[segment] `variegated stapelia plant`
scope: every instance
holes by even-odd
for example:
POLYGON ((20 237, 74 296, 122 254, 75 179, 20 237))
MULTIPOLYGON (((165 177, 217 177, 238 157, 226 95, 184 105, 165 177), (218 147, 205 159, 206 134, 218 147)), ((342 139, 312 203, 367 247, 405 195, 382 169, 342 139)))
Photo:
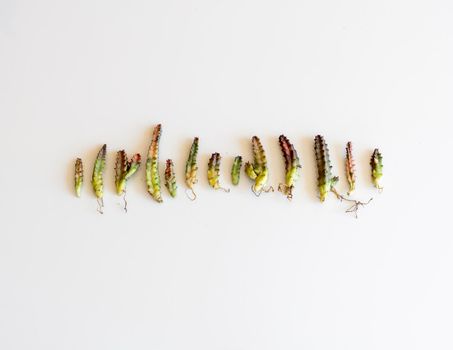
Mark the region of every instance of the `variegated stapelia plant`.
POLYGON ((349 189, 347 194, 350 195, 355 189, 356 176, 355 167, 355 160, 354 162, 352 143, 349 141, 346 146, 346 155, 345 162, 346 178, 348 183, 349 189))
POLYGON ((166 163, 165 176, 165 185, 168 191, 172 197, 176 197, 177 191, 176 177, 175 175, 174 164, 172 160, 171 159, 167 159, 166 163))
POLYGON ((126 189, 127 182, 138 170, 140 166, 141 162, 141 158, 140 154, 134 154, 129 160, 125 150, 121 150, 117 152, 115 168, 115 181, 116 191, 118 195, 124 194, 123 201, 124 199, 124 211, 127 212, 126 189))
POLYGON ((199 138, 195 137, 191 146, 186 164, 185 171, 185 181, 188 188, 191 192, 192 196, 190 196, 186 190, 186 194, 191 200, 195 200, 197 196, 194 191, 194 185, 198 182, 197 175, 198 167, 197 163, 197 159, 199 144, 199 138))
POLYGON ((81 192, 83 185, 84 178, 83 167, 83 163, 81 158, 77 158, 75 164, 74 182, 75 192, 77 197, 81 197, 81 192))
POLYGON ((242 164, 242 157, 240 156, 236 156, 234 159, 231 172, 231 179, 234 186, 238 185, 240 180, 240 175, 242 164))
POLYGON ((220 184, 220 171, 221 157, 219 153, 213 153, 210 158, 208 164, 208 169, 207 174, 209 185, 213 188, 217 190, 217 189, 221 189, 226 192, 229 192, 230 190, 222 187, 220 184))
POLYGON ((106 151, 107 147, 105 143, 99 151, 94 164, 92 178, 92 185, 98 204, 98 209, 99 213, 103 214, 104 203, 103 200, 104 191, 103 180, 103 174, 105 169, 106 161, 106 151))
POLYGON ((149 148, 148 155, 146 163, 146 180, 147 188, 149 193, 155 201, 159 203, 163 202, 161 194, 161 184, 159 170, 159 144, 162 131, 161 124, 157 124, 153 131, 151 143, 149 148))
POLYGON ((293 190, 295 183, 299 177, 299 170, 301 167, 298 155, 296 150, 285 135, 279 135, 279 143, 282 154, 285 161, 285 183, 279 184, 278 190, 287 196, 288 200, 291 200, 293 196, 293 190))
POLYGON ((263 192, 268 192, 273 191, 273 186, 266 187, 268 179, 269 174, 269 170, 267 165, 267 161, 265 152, 260 140, 257 136, 252 136, 252 143, 253 163, 249 162, 245 162, 245 172, 250 179, 254 181, 252 188, 253 193, 258 196, 263 192))
POLYGON ((373 185, 380 191, 384 190, 380 183, 380 181, 383 175, 383 158, 379 150, 379 149, 376 148, 373 152, 370 162, 371 168, 371 174, 373 185))

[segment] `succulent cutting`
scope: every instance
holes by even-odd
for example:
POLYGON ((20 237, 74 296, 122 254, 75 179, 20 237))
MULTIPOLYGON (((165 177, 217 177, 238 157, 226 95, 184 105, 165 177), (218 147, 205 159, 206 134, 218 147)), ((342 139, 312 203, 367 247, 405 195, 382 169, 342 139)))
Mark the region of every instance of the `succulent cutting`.
POLYGON ((83 165, 82 160, 81 158, 77 158, 75 164, 74 183, 76 196, 79 197, 81 196, 81 192, 83 185, 84 178, 83 169, 83 165))
POLYGON ((379 150, 379 149, 376 148, 373 152, 370 162, 371 168, 371 174, 373 185, 380 191, 384 190, 380 183, 380 181, 383 175, 383 158, 379 150))
POLYGON ((317 168, 318 176, 318 188, 320 201, 324 203, 327 194, 333 190, 335 185, 339 179, 337 176, 333 176, 331 170, 332 168, 330 160, 329 150, 327 145, 322 135, 317 135, 315 138, 315 143, 314 147, 316 159, 317 168))
POLYGON ((254 181, 252 188, 253 193, 258 196, 263 192, 268 192, 273 191, 272 186, 266 187, 267 181, 268 181, 269 171, 267 165, 267 161, 264 149, 259 138, 256 136, 252 136, 252 143, 253 163, 247 162, 245 164, 245 172, 250 179, 254 181))
POLYGON ((355 165, 355 161, 354 161, 352 144, 351 142, 347 142, 346 149, 345 167, 346 173, 346 177, 348 184, 349 188, 347 194, 350 195, 355 189, 356 176, 355 165))
POLYGON ((167 159, 166 163, 165 174, 165 185, 168 191, 172 197, 176 197, 177 189, 176 178, 175 174, 173 161, 171 159, 167 159))
POLYGON ((213 153, 210 158, 208 164, 208 169, 207 174, 209 185, 213 188, 217 190, 217 189, 221 189, 225 191, 225 192, 229 192, 229 189, 224 189, 226 188, 221 187, 219 179, 220 177, 220 171, 221 157, 219 153, 213 153))
POLYGON ((194 185, 198 182, 197 175, 198 166, 197 163, 197 159, 199 144, 199 138, 195 137, 192 144, 186 164, 185 171, 185 181, 188 188, 191 192, 192 196, 189 196, 186 190, 187 197, 192 200, 196 200, 196 195, 194 191, 194 185))
POLYGON ((121 150, 117 152, 115 168, 115 181, 116 191, 118 195, 124 194, 124 209, 127 213, 127 202, 125 197, 126 193, 126 187, 128 179, 137 172, 140 166, 141 162, 141 158, 140 154, 134 154, 129 160, 125 150, 121 150))
POLYGON ((233 185, 238 185, 240 180, 240 173, 242 165, 242 157, 240 156, 236 156, 234 159, 231 172, 231 178, 233 185))
POLYGON ((146 163, 146 181, 148 193, 152 196, 155 201, 159 203, 163 202, 161 194, 161 187, 159 169, 159 145, 162 129, 160 124, 158 124, 153 131, 151 143, 149 148, 148 155, 146 163))
POLYGON ((279 143, 282 154, 285 161, 285 184, 279 184, 278 191, 282 192, 290 200, 292 199, 293 195, 292 191, 295 183, 299 177, 299 170, 301 167, 297 152, 286 136, 280 134, 279 139, 279 143))
POLYGON ((105 169, 106 161, 106 149, 107 147, 105 143, 99 151, 94 164, 92 178, 92 183, 93 189, 97 199, 98 205, 98 209, 99 213, 103 214, 103 206, 104 208, 103 197, 104 192, 103 189, 103 174, 105 169))

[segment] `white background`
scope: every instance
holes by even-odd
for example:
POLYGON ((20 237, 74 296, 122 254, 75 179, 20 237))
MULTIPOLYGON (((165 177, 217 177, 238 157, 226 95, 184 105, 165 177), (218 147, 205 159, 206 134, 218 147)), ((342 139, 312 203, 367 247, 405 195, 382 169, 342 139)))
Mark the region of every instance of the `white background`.
POLYGON ((2 149, 0 219, 0 349, 260 349, 453 349, 453 300, 452 180, 451 138, 453 109, 453 3, 449 1, 260 1, 256 0, 200 1, 20 1, 0 1, 0 145, 2 149), (279 192, 255 197, 246 178, 228 194, 209 189, 205 175, 208 156, 217 151, 223 155, 221 183, 230 188, 229 172, 233 156, 240 154, 250 160, 250 136, 260 135, 267 153, 274 187, 283 179, 283 163, 276 139, 284 132, 298 148, 303 171, 291 204, 279 192), (167 157, 175 161, 179 185, 178 197, 172 200, 164 190, 164 204, 156 204, 146 192, 143 168, 128 184, 129 214, 122 212, 122 199, 114 194, 113 167, 116 150, 146 153, 153 125, 162 122, 161 166, 167 157), (335 173, 342 177, 337 189, 346 191, 343 161, 345 142, 354 141, 358 173, 357 198, 375 200, 361 211, 358 221, 343 211, 348 207, 331 196, 323 205, 317 199, 312 138, 321 132, 329 143, 335 173), (104 216, 98 214, 89 180, 95 155, 103 143, 108 144, 104 216), (198 200, 191 203, 184 194, 183 169, 192 137, 200 136, 198 200), (372 150, 379 146, 385 159, 384 193, 380 195, 371 187, 368 162, 372 150), (84 159, 86 181, 81 200, 73 196, 73 161, 78 155, 84 159))

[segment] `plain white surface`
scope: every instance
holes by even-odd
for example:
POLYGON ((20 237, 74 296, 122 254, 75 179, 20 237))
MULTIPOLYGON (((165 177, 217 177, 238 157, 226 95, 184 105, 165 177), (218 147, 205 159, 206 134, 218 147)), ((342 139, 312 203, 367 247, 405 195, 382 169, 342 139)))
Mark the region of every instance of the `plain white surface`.
POLYGON ((0 243, 0 349, 363 349, 452 349, 453 305, 453 242, 451 224, 451 149, 453 78, 453 6, 451 1, 105 1, 1 1, 0 6, 0 145, 3 152, 0 243), (224 156, 221 181, 230 188, 229 169, 236 153, 250 159, 250 136, 260 135, 268 154, 273 186, 283 179, 283 165, 276 139, 282 131, 295 143, 302 161, 302 175, 291 204, 279 192, 256 198, 249 192, 250 182, 243 176, 240 185, 227 194, 209 189, 205 175, 208 155, 216 150, 224 156), (114 195, 113 175, 114 153, 119 149, 145 154, 153 125, 162 122, 161 162, 173 157, 178 171, 179 195, 174 201, 166 194, 162 206, 152 201, 145 189, 143 168, 128 184, 129 214, 122 213, 122 200, 114 195), (353 140, 359 172, 357 198, 376 197, 356 220, 343 212, 347 205, 330 197, 323 205, 317 200, 312 139, 316 133, 324 134, 331 149, 334 171, 341 179, 338 189, 346 191, 342 160, 346 141, 353 140), (108 166, 106 174, 105 216, 99 216, 89 182, 93 159, 102 143, 108 143, 108 166), (200 136, 200 181, 196 203, 184 197, 183 168, 192 137, 200 136), (369 181, 369 156, 373 147, 381 148, 385 161, 384 193, 377 196, 369 181), (86 180, 82 199, 75 199, 72 189, 73 160, 80 155, 86 163, 86 180))

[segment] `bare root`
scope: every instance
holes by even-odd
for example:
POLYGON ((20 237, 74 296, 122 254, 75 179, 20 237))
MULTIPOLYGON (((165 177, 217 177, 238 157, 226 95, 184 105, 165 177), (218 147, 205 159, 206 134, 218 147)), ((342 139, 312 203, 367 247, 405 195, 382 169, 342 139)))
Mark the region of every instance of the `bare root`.
POLYGON ((192 201, 196 200, 197 196, 193 189, 194 188, 189 188, 191 189, 186 189, 186 191, 185 192, 187 197, 192 201))
POLYGON ((251 188, 252 192, 258 197, 264 192, 265 193, 274 192, 274 188, 271 186, 269 186, 260 190, 261 191, 256 191, 255 189, 255 185, 252 185, 251 188))
POLYGON ((98 206, 97 210, 100 214, 104 214, 103 210, 104 206, 103 198, 97 198, 97 202, 98 206))
POLYGON ((124 203, 124 210, 126 214, 127 212, 127 207, 128 203, 126 199, 126 191, 124 191, 123 199, 124 203))
POLYGON ((373 199, 374 198, 370 198, 367 202, 364 202, 352 199, 347 198, 337 192, 336 189, 332 188, 331 190, 340 201, 344 201, 348 202, 353 203, 345 212, 348 213, 352 213, 354 214, 356 219, 358 218, 358 210, 362 207, 369 204, 373 199))
POLYGON ((278 191, 282 193, 286 196, 289 201, 291 201, 293 197, 292 192, 293 186, 288 186, 285 184, 280 183, 278 187, 278 191))

